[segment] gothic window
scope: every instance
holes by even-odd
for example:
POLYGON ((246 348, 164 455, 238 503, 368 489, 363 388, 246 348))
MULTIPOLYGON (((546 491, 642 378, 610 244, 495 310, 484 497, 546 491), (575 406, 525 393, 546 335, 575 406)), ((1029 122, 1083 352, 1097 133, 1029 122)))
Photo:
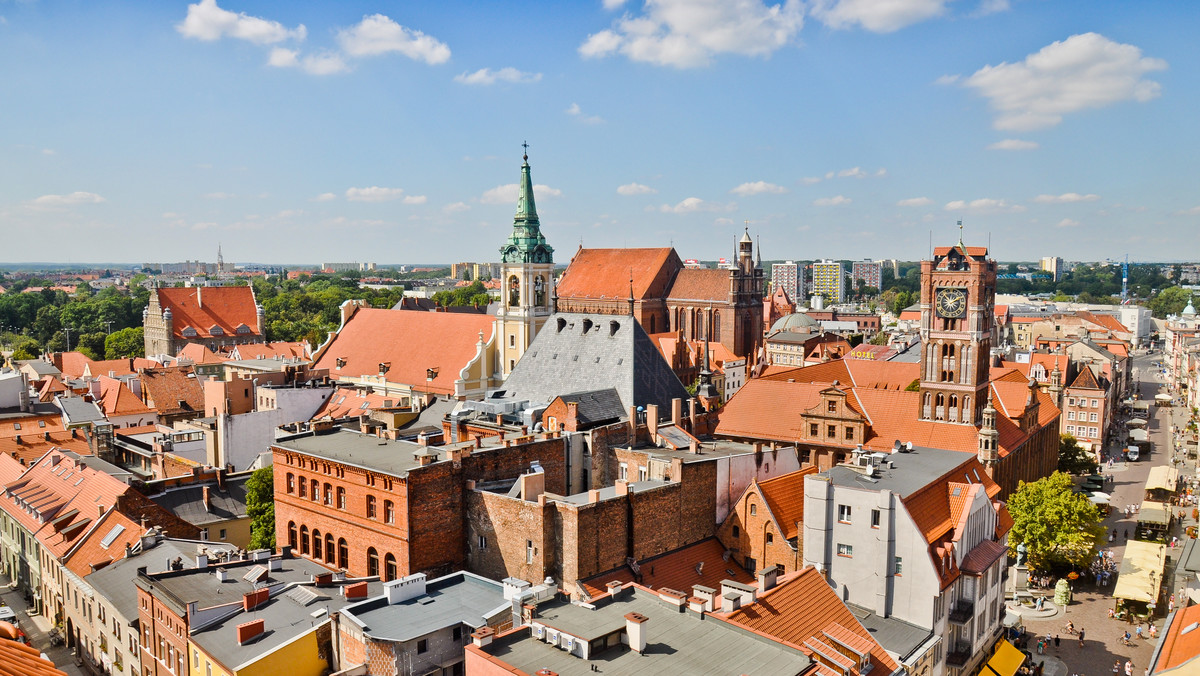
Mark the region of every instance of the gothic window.
POLYGON ((518 278, 514 275, 509 278, 509 306, 518 306, 520 302, 520 284, 518 278))
POLYGON ((709 340, 713 342, 720 342, 721 338, 720 335, 720 316, 719 311, 714 311, 711 322, 711 335, 709 340))
POLYGON ((695 340, 699 340, 705 338, 704 325, 704 317, 701 310, 693 310, 693 333, 692 338, 695 340))

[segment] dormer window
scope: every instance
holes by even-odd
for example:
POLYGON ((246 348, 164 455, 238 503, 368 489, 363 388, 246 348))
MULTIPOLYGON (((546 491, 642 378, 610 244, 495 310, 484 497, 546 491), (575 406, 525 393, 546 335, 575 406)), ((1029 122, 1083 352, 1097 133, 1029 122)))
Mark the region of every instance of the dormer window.
POLYGON ((195 337, 199 334, 193 327, 187 326, 181 331, 181 335, 185 337, 195 337))
POLYGON ((340 369, 346 366, 346 359, 343 357, 339 357, 335 359, 335 364, 337 369, 340 369))
POLYGON ((214 325, 209 328, 209 334, 215 336, 224 335, 224 330, 220 326, 214 325))
POLYGON ((253 333, 252 331, 248 326, 244 324, 239 324, 236 328, 236 333, 240 335, 253 333))

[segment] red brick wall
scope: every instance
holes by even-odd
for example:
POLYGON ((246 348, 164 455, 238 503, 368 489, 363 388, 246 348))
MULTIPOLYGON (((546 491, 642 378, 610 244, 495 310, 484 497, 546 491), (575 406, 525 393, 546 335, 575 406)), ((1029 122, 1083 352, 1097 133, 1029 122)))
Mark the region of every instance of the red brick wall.
POLYGON ((797 537, 797 549, 793 549, 786 541, 778 527, 770 517, 770 510, 760 493, 752 487, 746 491, 717 531, 717 536, 725 547, 733 552, 733 559, 745 567, 747 557, 754 559, 755 571, 773 564, 780 566, 785 573, 795 571, 802 558, 802 541, 797 537), (772 543, 766 544, 767 533, 772 535, 772 543), (751 515, 751 505, 753 505, 755 514, 751 515), (737 535, 733 535, 736 527, 737 535))
POLYGON ((468 525, 466 537, 468 569, 486 577, 498 580, 511 576, 531 581, 540 581, 548 575, 557 577, 558 563, 554 508, 486 491, 467 491, 466 496, 468 525), (527 563, 527 543, 532 541, 535 549, 532 563, 527 563), (485 538, 485 546, 480 547, 479 537, 485 538))

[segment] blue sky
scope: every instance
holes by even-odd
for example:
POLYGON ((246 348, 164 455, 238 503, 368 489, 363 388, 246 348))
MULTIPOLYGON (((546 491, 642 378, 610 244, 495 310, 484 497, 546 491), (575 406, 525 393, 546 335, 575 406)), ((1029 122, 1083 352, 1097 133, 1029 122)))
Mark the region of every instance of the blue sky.
POLYGON ((987 243, 1002 261, 1058 255, 1070 260, 1199 258, 1200 206, 1197 131, 1200 5, 1189 2, 1054 2, 1042 0, 818 0, 782 2, 690 0, 492 3, 428 2, 65 2, 0 0, 0 224, 7 260, 142 262, 213 258, 219 241, 228 260, 301 263, 325 261, 430 262, 493 260, 511 225, 523 141, 527 139, 543 230, 564 263, 578 246, 675 246, 685 258, 726 256, 747 220, 768 258, 921 258, 934 242, 955 241, 960 218, 969 244, 987 243))

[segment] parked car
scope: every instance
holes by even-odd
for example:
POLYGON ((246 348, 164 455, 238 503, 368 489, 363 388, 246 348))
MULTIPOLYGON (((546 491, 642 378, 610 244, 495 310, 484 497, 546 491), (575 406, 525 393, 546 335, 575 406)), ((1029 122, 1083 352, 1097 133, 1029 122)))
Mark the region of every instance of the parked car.
POLYGON ((6 605, 0 605, 0 621, 8 622, 14 625, 14 626, 18 624, 15 611, 10 607, 6 605))
POLYGON ((1132 446, 1127 448, 1125 452, 1126 458, 1130 461, 1137 461, 1140 456, 1140 450, 1136 447, 1132 446))

